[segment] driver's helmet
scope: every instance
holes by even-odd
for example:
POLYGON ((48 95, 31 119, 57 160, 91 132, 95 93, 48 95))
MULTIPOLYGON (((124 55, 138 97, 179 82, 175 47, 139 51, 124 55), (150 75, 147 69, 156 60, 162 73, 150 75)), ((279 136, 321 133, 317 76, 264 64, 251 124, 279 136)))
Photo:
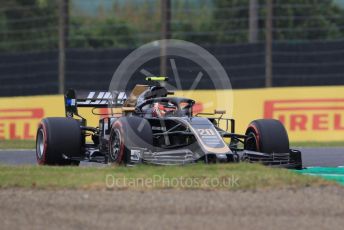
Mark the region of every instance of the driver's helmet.
POLYGON ((153 109, 152 116, 155 117, 160 117, 158 118, 164 117, 168 115, 170 115, 174 113, 177 109, 177 108, 173 103, 169 102, 157 102, 153 104, 153 109))

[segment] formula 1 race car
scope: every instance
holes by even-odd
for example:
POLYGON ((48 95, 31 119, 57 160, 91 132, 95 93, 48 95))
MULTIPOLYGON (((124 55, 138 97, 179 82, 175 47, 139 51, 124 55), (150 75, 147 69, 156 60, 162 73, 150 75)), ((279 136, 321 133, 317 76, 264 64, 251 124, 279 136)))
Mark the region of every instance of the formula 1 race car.
MULTIPOLYGON (((43 119, 38 128, 36 142, 36 155, 38 164, 45 165, 77 165, 82 161, 131 165, 142 163, 162 165, 180 165, 198 162, 212 163, 251 162, 257 162, 267 165, 298 169, 302 168, 301 152, 289 148, 289 141, 287 133, 282 123, 277 120, 269 119, 255 120, 249 124, 245 134, 235 134, 235 119, 222 118, 226 111, 215 110, 213 114, 205 113, 194 114, 193 108, 195 101, 191 99, 178 97, 169 97, 174 92, 170 92, 157 81, 150 85, 136 85, 128 97, 125 92, 84 92, 72 90, 68 90, 65 96, 65 107, 66 117, 51 117, 43 119), (94 114, 102 116, 97 127, 89 127, 86 120, 78 114, 79 107, 91 107, 94 114), (108 108, 109 113, 103 114, 95 114, 97 108, 108 108), (89 136, 92 142, 87 141, 89 136), (119 114, 116 110, 121 110, 119 114)), ((156 77, 151 77, 146 80, 165 80, 168 78, 156 77)))

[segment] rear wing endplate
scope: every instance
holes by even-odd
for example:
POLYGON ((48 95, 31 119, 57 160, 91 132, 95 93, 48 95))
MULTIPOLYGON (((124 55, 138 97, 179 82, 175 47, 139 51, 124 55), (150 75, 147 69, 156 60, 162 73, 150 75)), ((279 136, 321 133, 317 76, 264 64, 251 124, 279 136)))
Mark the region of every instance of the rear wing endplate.
POLYGON ((78 107, 101 108, 117 108, 122 107, 124 103, 127 99, 126 92, 121 92, 113 91, 115 92, 99 91, 87 91, 70 89, 66 91, 65 97, 65 112, 67 117, 73 117, 73 115, 78 115, 78 107))

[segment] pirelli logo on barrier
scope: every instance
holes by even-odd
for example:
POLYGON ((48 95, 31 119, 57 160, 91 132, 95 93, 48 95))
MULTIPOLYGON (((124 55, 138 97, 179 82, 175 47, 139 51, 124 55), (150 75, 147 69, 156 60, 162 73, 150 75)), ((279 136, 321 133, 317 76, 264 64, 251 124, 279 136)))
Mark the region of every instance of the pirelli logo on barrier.
POLYGON ((315 131, 344 131, 344 99, 336 98, 331 99, 311 99, 289 100, 269 100, 264 102, 264 118, 273 118, 278 119, 283 122, 287 129, 292 132, 315 131))
MULTIPOLYGON (((249 123, 253 120, 265 117, 279 119, 285 124, 291 141, 344 141, 344 86, 337 86, 335 87, 308 87, 238 90, 233 90, 234 104, 227 104, 221 100, 214 104, 208 103, 216 99, 215 93, 204 90, 188 92, 176 92, 176 96, 183 96, 184 94, 198 102, 194 105, 194 115, 200 112, 212 112, 216 109, 224 109, 233 113, 232 117, 236 119, 236 129, 238 133, 244 133, 249 123)), ((12 97, 0 97, 0 139, 29 139, 34 140, 36 134, 37 126, 41 119, 45 117, 64 117, 64 100, 63 95, 50 95, 52 96, 12 97)), ((92 108, 79 108, 79 111, 87 120, 88 125, 95 127, 99 124, 99 118, 109 113, 107 108, 96 110, 99 114, 99 116, 92 114, 92 108)), ((95 93, 90 103, 95 102, 100 103, 107 96, 104 92, 100 94, 95 93)), ((221 91, 221 97, 227 97, 227 91, 221 91)), ((115 116, 120 115, 121 110, 117 108, 115 116)), ((89 92, 83 97, 88 101, 89 92)))
POLYGON ((44 116, 44 112, 43 108, 12 108, 6 109, 0 108, 0 139, 35 139, 35 131, 39 122, 44 116))

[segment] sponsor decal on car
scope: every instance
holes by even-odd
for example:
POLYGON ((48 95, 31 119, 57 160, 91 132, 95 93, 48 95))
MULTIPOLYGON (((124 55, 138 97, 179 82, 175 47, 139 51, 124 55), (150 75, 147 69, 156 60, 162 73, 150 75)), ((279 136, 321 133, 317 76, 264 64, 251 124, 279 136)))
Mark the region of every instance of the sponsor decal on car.
POLYGON ((121 104, 125 103, 124 102, 127 98, 127 96, 125 92, 118 92, 114 95, 110 92, 97 92, 91 91, 93 92, 89 92, 87 98, 84 100, 83 100, 78 101, 78 106, 87 105, 109 104, 109 100, 113 100, 115 96, 115 100, 114 103, 121 104))

